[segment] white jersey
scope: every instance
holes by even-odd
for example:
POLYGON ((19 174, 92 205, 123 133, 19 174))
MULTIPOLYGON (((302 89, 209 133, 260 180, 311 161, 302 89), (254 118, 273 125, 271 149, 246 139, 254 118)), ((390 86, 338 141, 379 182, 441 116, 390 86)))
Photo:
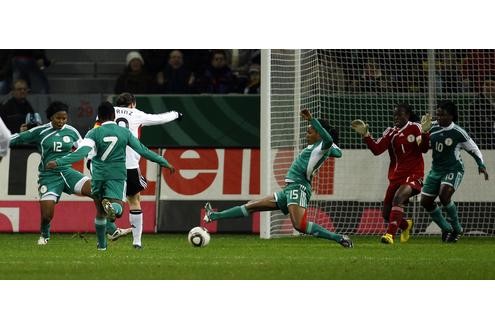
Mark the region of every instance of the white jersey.
MULTIPOLYGON (((170 122, 179 118, 179 113, 175 111, 171 111, 159 114, 149 114, 135 108, 119 107, 115 107, 115 122, 120 126, 128 128, 135 137, 139 139, 140 126, 147 126, 158 125, 170 122)), ((126 169, 134 169, 139 167, 139 161, 141 156, 127 145, 126 152, 126 169)))
POLYGON ((6 126, 1 118, 0 119, 0 158, 6 156, 9 148, 10 139, 11 137, 11 133, 9 129, 6 126))

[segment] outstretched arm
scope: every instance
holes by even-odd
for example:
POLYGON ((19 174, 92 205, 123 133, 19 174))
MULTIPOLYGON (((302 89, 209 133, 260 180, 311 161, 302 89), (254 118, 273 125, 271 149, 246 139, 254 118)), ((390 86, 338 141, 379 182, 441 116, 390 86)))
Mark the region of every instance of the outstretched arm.
POLYGON ((378 155, 382 154, 385 150, 387 150, 390 144, 391 140, 391 135, 393 131, 392 128, 389 128, 384 132, 382 137, 375 141, 372 137, 371 135, 365 136, 363 139, 367 146, 374 155, 378 155))
POLYGON ((481 152, 476 144, 473 140, 469 138, 468 140, 462 143, 461 144, 462 148, 464 148, 475 160, 478 166, 478 169, 479 173, 484 175, 485 180, 489 179, 485 164, 483 160, 483 157, 481 152))
POLYGON ((359 134, 363 137, 363 140, 374 155, 379 155, 388 149, 390 143, 390 139, 387 135, 390 129, 385 130, 383 137, 375 141, 369 132, 369 126, 364 121, 360 119, 356 119, 351 122, 351 128, 355 130, 359 134))
POLYGON ((422 132, 421 135, 421 137, 419 141, 419 149, 420 149, 422 153, 427 153, 429 149, 430 135, 430 133, 428 132, 422 132))
POLYGON ((81 160, 93 149, 91 146, 87 145, 81 145, 77 150, 73 152, 58 159, 50 161, 46 164, 46 168, 49 169, 53 169, 57 167, 71 164, 81 160))
MULTIPOLYGON (((55 160, 55 162, 58 166, 62 166, 74 163, 79 161, 86 157, 93 148, 91 146, 85 145, 81 145, 76 151, 55 160)), ((49 164, 48 163, 46 167, 50 169, 49 164)))
POLYGON ((35 142, 38 135, 38 129, 33 129, 22 132, 13 134, 12 133, 10 140, 10 146, 20 145, 25 144, 29 144, 35 142))
POLYGON ((169 111, 169 112, 158 114, 149 114, 142 112, 140 113, 142 113, 139 118, 140 123, 144 126, 148 126, 164 124, 175 120, 181 120, 183 116, 183 114, 179 112, 175 111, 169 111))
POLYGON ((420 125, 421 127, 421 137, 417 139, 419 148, 422 152, 423 153, 427 153, 429 146, 430 134, 429 132, 432 126, 432 118, 431 114, 428 113, 422 116, 420 125))
POLYGON ((310 122, 311 124, 321 137, 323 141, 322 148, 323 149, 328 149, 332 146, 333 142, 333 140, 331 136, 326 129, 323 128, 318 120, 312 117, 312 116, 308 109, 305 109, 301 110, 301 116, 310 122))
POLYGON ((129 134, 130 136, 128 145, 139 154, 147 159, 159 164, 161 166, 166 168, 170 170, 171 174, 175 172, 175 168, 166 160, 162 157, 158 155, 150 150, 145 146, 135 137, 130 133, 129 134))

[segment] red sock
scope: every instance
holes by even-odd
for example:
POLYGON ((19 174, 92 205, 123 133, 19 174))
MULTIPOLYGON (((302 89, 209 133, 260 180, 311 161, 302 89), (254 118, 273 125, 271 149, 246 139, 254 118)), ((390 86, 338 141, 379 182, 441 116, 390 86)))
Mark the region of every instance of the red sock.
POLYGON ((391 234, 394 238, 397 231, 399 222, 402 223, 401 221, 404 213, 404 209, 398 206, 394 206, 391 211, 389 223, 387 231, 388 234, 391 234))
POLYGON ((408 225, 407 220, 406 220, 402 217, 399 221, 399 225, 398 225, 401 230, 404 230, 408 228, 408 225))
POLYGON ((307 212, 306 210, 302 218, 300 223, 300 227, 299 231, 303 233, 308 233, 306 232, 307 228, 307 212))

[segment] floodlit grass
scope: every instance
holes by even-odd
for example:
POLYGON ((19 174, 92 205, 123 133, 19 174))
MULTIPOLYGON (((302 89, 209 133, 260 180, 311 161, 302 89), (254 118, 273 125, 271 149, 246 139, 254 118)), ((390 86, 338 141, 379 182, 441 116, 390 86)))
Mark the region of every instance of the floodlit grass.
POLYGON ((28 234, 0 234, 0 279, 147 279, 171 280, 182 279, 251 279, 286 279, 290 280, 333 279, 495 279, 495 238, 464 237, 456 244, 443 244, 438 237, 415 237, 405 244, 386 245, 379 243, 378 237, 353 237, 355 248, 345 249, 336 243, 308 237, 263 240, 253 235, 213 235, 210 244, 207 248, 193 248, 187 243, 186 234, 163 234, 143 236, 144 247, 141 251, 131 248, 131 238, 127 236, 115 242, 110 242, 107 252, 97 251, 95 235, 88 235, 85 239, 67 234, 53 234, 48 246, 37 246, 37 235, 28 234))

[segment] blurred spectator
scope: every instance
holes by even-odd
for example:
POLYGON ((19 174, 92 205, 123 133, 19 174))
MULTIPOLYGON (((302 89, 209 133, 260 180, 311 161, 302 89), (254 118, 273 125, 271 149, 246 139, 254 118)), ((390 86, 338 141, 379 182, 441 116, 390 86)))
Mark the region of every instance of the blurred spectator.
POLYGON ((166 65, 168 56, 171 51, 170 49, 144 49, 139 51, 143 59, 143 62, 146 63, 145 68, 148 73, 154 78, 158 72, 162 70, 165 65, 166 65))
POLYGON ((0 95, 4 95, 8 93, 12 82, 12 55, 11 51, 7 50, 0 50, 0 95))
POLYGON ((259 94, 260 92, 260 65, 258 64, 251 64, 248 72, 249 76, 249 77, 243 91, 244 94, 259 94))
POLYGON ((39 50, 22 49, 18 50, 13 50, 12 61, 12 67, 13 73, 12 80, 15 81, 21 79, 25 80, 28 84, 32 93, 37 93, 46 94, 50 92, 49 84, 44 72, 45 68, 51 64, 51 61, 47 59, 44 50, 39 50))
POLYGON ((235 91, 235 78, 231 70, 227 65, 225 52, 222 50, 213 50, 211 56, 210 65, 206 68, 204 72, 198 79, 197 88, 199 92, 221 94, 229 93, 235 91))
POLYGON ((436 69, 438 73, 441 83, 441 89, 443 93, 451 93, 462 92, 462 79, 460 65, 460 61, 455 55, 452 50, 440 50, 436 55, 439 61, 439 65, 436 69))
POLYGON ((226 51, 231 60, 227 59, 228 64, 230 61, 230 66, 231 70, 241 76, 248 76, 248 71, 252 64, 260 64, 261 58, 261 53, 260 49, 234 49, 226 51))
POLYGON ((387 78, 389 78, 390 87, 397 92, 404 92, 408 93, 413 92, 425 92, 427 85, 427 75, 425 75, 425 71, 424 62, 427 57, 427 50, 417 49, 394 49, 383 53, 382 67, 387 73, 387 78))
POLYGON ((205 70, 209 66, 211 51, 206 49, 184 49, 180 51, 182 52, 184 57, 184 63, 185 67, 189 69, 195 77, 201 76, 205 70))
POLYGON ((325 56, 322 56, 319 61, 320 63, 318 68, 321 73, 321 77, 320 77, 327 87, 329 91, 334 92, 345 92, 346 88, 346 77, 343 69, 337 62, 334 58, 329 55, 325 56))
POLYGON ((382 70, 377 62, 373 60, 368 60, 364 65, 362 74, 361 75, 361 91, 368 92, 386 92, 386 79, 384 74, 382 70))
POLYGON ((0 115, 5 124, 12 133, 18 133, 42 123, 39 114, 34 111, 31 105, 26 98, 29 90, 27 82, 23 80, 16 80, 13 87, 12 96, 9 100, 0 107, 0 115))
POLYGON ((487 76, 495 76, 495 51, 487 49, 478 49, 476 50, 471 50, 464 59, 462 63, 462 72, 463 78, 468 85, 469 91, 478 93, 482 91, 483 83, 487 76))
MULTIPOLYGON (((438 91, 444 93, 463 92, 463 85, 460 66, 460 60, 456 58, 456 54, 451 50, 446 49, 435 51, 435 86, 438 91)), ((430 69, 428 58, 423 58, 423 76, 425 76, 425 92, 430 69)))
POLYGON ((182 52, 179 50, 174 50, 170 52, 168 62, 162 70, 157 73, 157 93, 180 94, 190 93, 195 80, 194 76, 189 69, 184 66, 184 60, 182 52))
POLYGON ((467 130, 470 135, 474 140, 480 149, 495 149, 495 77, 490 77, 484 81, 481 93, 477 97, 471 105, 467 114, 467 120, 466 124, 467 130))
POLYGON ((118 78, 114 90, 115 94, 119 94, 125 92, 136 94, 146 94, 153 93, 155 86, 154 88, 153 78, 144 70, 144 61, 140 53, 136 51, 130 51, 126 57, 126 67, 123 72, 118 78))

